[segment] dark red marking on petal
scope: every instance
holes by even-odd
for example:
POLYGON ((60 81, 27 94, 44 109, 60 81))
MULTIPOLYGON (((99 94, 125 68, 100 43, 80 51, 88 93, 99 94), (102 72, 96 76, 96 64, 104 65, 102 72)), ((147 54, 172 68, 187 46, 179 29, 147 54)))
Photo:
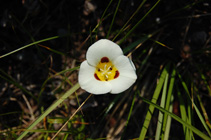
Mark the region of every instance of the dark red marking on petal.
POLYGON ((119 73, 118 69, 115 73, 114 79, 118 77, 120 73, 119 73))
POLYGON ((104 57, 102 58, 101 59, 101 63, 105 63, 109 62, 109 58, 105 57, 104 57))
POLYGON ((94 76, 96 79, 100 81, 100 80, 96 73, 95 72, 94 76))

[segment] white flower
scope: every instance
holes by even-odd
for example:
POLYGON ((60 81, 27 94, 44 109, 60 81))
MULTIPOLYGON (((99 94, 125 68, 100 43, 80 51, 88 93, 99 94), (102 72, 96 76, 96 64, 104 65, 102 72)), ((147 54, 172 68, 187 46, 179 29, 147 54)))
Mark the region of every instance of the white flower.
POLYGON ((86 60, 81 64, 79 72, 79 83, 82 89, 83 89, 90 93, 97 94, 104 94, 109 92, 114 94, 122 92, 126 90, 136 81, 137 77, 135 70, 135 67, 132 61, 127 57, 123 55, 123 52, 119 46, 115 43, 109 40, 105 39, 101 39, 90 46, 87 52, 86 56, 86 60))

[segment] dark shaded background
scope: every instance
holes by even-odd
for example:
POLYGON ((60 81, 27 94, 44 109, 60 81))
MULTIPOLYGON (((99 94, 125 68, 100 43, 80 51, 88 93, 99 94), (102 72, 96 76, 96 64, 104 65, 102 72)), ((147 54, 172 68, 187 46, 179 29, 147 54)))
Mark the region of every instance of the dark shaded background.
MULTIPOLYGON (((55 95, 70 87, 68 86, 53 93, 52 89, 61 83, 61 79, 52 79, 51 83, 47 84, 39 100, 39 104, 29 95, 20 88, 20 85, 37 97, 42 87, 43 83, 53 71, 57 72, 80 65, 85 58, 85 53, 89 45, 95 41, 96 37, 104 39, 111 24, 113 14, 117 5, 117 1, 114 1, 110 8, 108 9, 107 16, 100 27, 100 31, 96 33, 91 34, 90 41, 88 41, 81 47, 82 43, 90 34, 99 21, 110 0, 93 0, 89 1, 79 0, 21 0, 14 0, 8 1, 2 0, 0 3, 0 55, 4 54, 36 41, 55 36, 61 36, 59 39, 51 40, 40 44, 56 50, 63 53, 64 55, 57 54, 39 45, 35 45, 8 56, 0 59, 0 114, 11 112, 16 112, 9 115, 4 115, 0 116, 0 130, 4 130, 10 128, 22 125, 21 116, 26 121, 30 122, 31 117, 22 115, 21 112, 28 112, 23 96, 23 93, 28 99, 35 111, 37 117, 42 107, 47 108, 56 99, 55 95), (19 83, 19 86, 14 83, 19 83)), ((153 33, 155 31, 159 30, 157 35, 152 39, 158 40, 173 50, 159 46, 150 59, 149 67, 153 70, 155 75, 157 75, 160 65, 167 61, 172 61, 177 65, 181 65, 181 70, 188 71, 191 73, 195 73, 194 63, 200 64, 202 72, 205 72, 210 86, 211 85, 210 76, 211 78, 210 67, 210 55, 204 55, 199 52, 210 47, 211 23, 211 1, 187 0, 172 0, 174 1, 163 0, 123 43, 121 48, 123 48, 140 38, 144 35, 153 33)), ((141 0, 122 0, 109 38, 112 39, 126 22, 140 4, 141 0)), ((94 100, 98 105, 93 112, 93 105, 86 111, 90 114, 102 111, 115 95, 103 95, 94 98, 90 103, 94 100)), ((137 122, 141 122, 144 118, 139 116, 147 110, 142 106, 143 111, 134 116, 134 122, 129 126, 133 129, 127 131, 127 138, 133 138, 138 137, 141 129, 141 125, 135 125, 136 131, 132 128, 137 122)), ((130 21, 131 28, 143 17, 156 1, 147 1, 137 15, 130 21)), ((141 59, 136 59, 144 49, 140 48, 133 55, 136 65, 141 65, 141 59)), ((196 81, 202 93, 206 94, 203 85, 200 85, 200 81, 195 74, 196 81)), ((69 79, 73 84, 77 82, 77 72, 69 79)), ((210 105, 209 101, 210 97, 204 100, 208 111, 210 105)), ((86 116, 88 122, 96 121, 91 116, 86 116)), ((147 47, 153 44, 147 41, 142 47, 147 47)), ((128 31, 121 34, 116 40, 120 40, 128 31)), ((94 130, 93 126, 88 126, 88 133, 94 130)), ((153 84, 155 79, 151 79, 153 84)), ((84 96, 80 96, 82 101, 84 96)), ((83 93, 83 90, 78 93, 83 93)))

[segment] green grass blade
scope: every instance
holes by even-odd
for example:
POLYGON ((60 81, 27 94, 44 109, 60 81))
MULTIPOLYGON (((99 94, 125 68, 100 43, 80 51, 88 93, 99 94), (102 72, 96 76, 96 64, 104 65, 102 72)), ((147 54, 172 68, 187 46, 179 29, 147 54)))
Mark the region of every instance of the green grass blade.
MULTIPOLYGON (((160 77, 158 85, 157 85, 151 101, 152 103, 156 103, 159 96, 162 88, 163 86, 164 81, 167 73, 168 65, 167 65, 163 70, 160 77)), ((146 118, 143 125, 139 138, 139 140, 144 140, 146 133, 148 129, 149 124, 151 120, 152 115, 154 111, 154 106, 152 105, 150 105, 146 116, 145 118, 146 118)))
MULTIPOLYGON (((32 132, 45 133, 55 133, 59 130, 53 130, 39 129, 32 129, 27 131, 32 132)), ((68 130, 69 131, 65 130, 62 130, 64 131, 60 131, 60 133, 69 134, 74 134, 74 131, 68 130)), ((15 130, 11 130, 15 132, 16 131, 21 131, 18 129, 13 129, 15 130)))
MULTIPOLYGON (((181 115, 183 120, 190 124, 191 124, 192 116, 191 110, 192 110, 191 106, 191 102, 189 100, 186 107, 188 109, 185 109, 184 105, 185 107, 185 104, 183 98, 179 90, 178 93, 180 104, 181 115)), ((181 75, 180 75, 178 71, 177 74, 185 91, 188 98, 189 96, 190 98, 190 93, 188 89, 188 87, 184 80, 183 80, 181 75)), ((186 129, 188 128, 183 127, 185 137, 187 140, 191 139, 192 135, 193 137, 192 132, 189 131, 191 130, 186 129)))
POLYGON ((186 82, 182 80, 182 76, 178 73, 177 73, 182 85, 184 89, 188 95, 189 96, 190 96, 190 92, 189 91, 186 83, 184 83, 186 82))
POLYGON ((122 96, 122 94, 118 94, 111 102, 107 107, 104 111, 103 109, 103 112, 100 116, 102 115, 101 119, 98 124, 96 128, 94 130, 89 138, 92 138, 96 136, 97 132, 101 130, 103 125, 105 125, 103 123, 105 119, 108 115, 108 113, 112 110, 114 106, 117 102, 122 96))
POLYGON ((0 116, 2 116, 14 114, 21 114, 21 112, 19 111, 12 111, 14 112, 1 113, 0 116))
POLYGON ((148 12, 138 21, 139 22, 135 24, 137 25, 134 25, 132 29, 129 31, 127 33, 120 41, 119 44, 120 44, 133 32, 145 18, 150 14, 155 7, 159 4, 160 0, 158 0, 148 12))
MULTIPOLYGON (((185 120, 183 121, 188 122, 188 120, 187 113, 185 112, 187 112, 186 109, 185 103, 182 96, 180 90, 179 92, 179 89, 177 93, 180 104, 179 108, 180 106, 180 111, 182 120, 185 120)), ((183 132, 184 130, 185 139, 190 139, 189 136, 189 132, 185 126, 183 124, 183 132)))
POLYGON ((146 35, 142 37, 138 40, 134 42, 125 48, 123 50, 124 54, 126 54, 132 50, 141 43, 143 43, 153 36, 154 34, 155 33, 147 35, 146 35))
MULTIPOLYGON (((110 1, 103 13, 101 17, 99 22, 92 31, 91 33, 96 32, 96 37, 97 35, 98 30, 99 32, 99 27, 104 19, 105 18, 108 16, 105 17, 105 15, 108 10, 108 9, 113 1, 114 0, 110 0, 110 1)), ((90 35, 91 35, 91 34, 90 33, 90 35)))
POLYGON ((138 12, 144 4, 146 1, 147 0, 143 0, 139 6, 136 10, 132 15, 130 18, 124 25, 120 30, 116 36, 114 37, 112 41, 114 41, 119 35, 120 34, 122 33, 125 28, 128 24, 138 12))
MULTIPOLYGON (((163 131, 164 133, 163 140, 168 140, 169 139, 169 135, 171 127, 171 117, 169 116, 167 116, 167 119, 165 127, 165 131, 163 131)), ((169 112, 173 113, 172 112, 173 108, 173 103, 174 97, 172 93, 171 99, 171 103, 169 107, 169 112)))
POLYGON ((62 96, 54 103, 41 115, 24 131, 18 138, 17 140, 21 140, 24 136, 26 136, 31 129, 36 126, 39 122, 43 120, 44 116, 45 117, 51 112, 61 103, 68 97, 72 94, 78 89, 80 88, 80 86, 78 82, 77 84, 76 84, 62 96))
POLYGON ((20 83, 14 80, 16 79, 14 79, 9 75, 6 73, 1 69, 0 70, 0 71, 3 75, 0 74, 0 78, 1 78, 10 83, 13 84, 20 89, 25 93, 27 94, 37 101, 38 99, 29 91, 25 88, 19 84, 20 83), (6 76, 3 76, 4 75, 6 76))
MULTIPOLYGON (((43 90, 44 92, 45 86, 49 80, 53 78, 55 76, 60 75, 64 73, 76 70, 80 68, 81 67, 74 67, 74 68, 61 71, 52 76, 48 77, 43 83, 41 87, 40 94, 39 92, 38 98, 41 97, 43 90)), ((72 86, 72 84, 68 82, 71 86, 72 86)))
POLYGON ((147 103, 158 109, 163 112, 167 114, 180 123, 184 126, 191 130, 192 131, 197 135, 203 139, 207 140, 211 140, 211 138, 209 137, 205 134, 193 126, 189 124, 180 118, 176 115, 168 111, 154 103, 142 97, 141 98, 142 100, 147 103))
POLYGON ((127 122, 126 122, 124 130, 122 134, 121 139, 123 139, 124 134, 126 131, 127 126, 131 117, 131 115, 133 110, 136 97, 136 96, 138 92, 137 91, 134 95, 130 109, 127 120, 127 122))
MULTIPOLYGON (((161 132, 163 121, 163 112, 158 111, 160 112, 159 113, 157 125, 156 131, 155 140, 160 140, 161 132)), ((163 89, 161 100, 160 106, 164 108, 164 107, 166 103, 166 101, 167 87, 169 74, 167 73, 166 75, 164 84, 163 89)))
POLYGON ((203 80, 208 90, 210 97, 211 95, 211 89, 204 75, 204 74, 201 73, 201 77, 203 80))
MULTIPOLYGON (((188 116, 190 116, 192 112, 191 113, 192 107, 191 105, 193 105, 194 108, 202 124, 209 135, 211 135, 211 133, 207 125, 206 124, 205 120, 204 119, 201 114, 201 113, 198 108, 192 100, 190 96, 190 93, 189 92, 186 84, 183 80, 180 74, 178 72, 178 75, 182 83, 183 87, 185 90, 187 94, 186 94, 189 99, 189 103, 190 101, 189 106, 189 111, 188 111, 190 115, 188 116)), ((191 123, 190 119, 189 122, 190 123, 191 123)))
POLYGON ((59 36, 55 36, 53 37, 52 37, 44 39, 37 41, 34 42, 19 48, 15 50, 0 56, 0 58, 2 58, 17 52, 26 48, 37 44, 43 42, 55 39, 59 38, 59 36))
POLYGON ((199 118, 205 129, 211 138, 211 133, 207 125, 206 124, 206 123, 203 117, 198 108, 195 104, 194 102, 193 104, 194 108, 199 118))
POLYGON ((40 46, 52 52, 60 55, 64 55, 65 57, 66 54, 57 50, 51 48, 40 44, 37 45, 40 46))
POLYGON ((203 0, 198 0, 200 1, 196 1, 187 5, 186 5, 183 7, 175 10, 171 12, 170 12, 163 17, 164 18, 171 16, 177 13, 177 14, 183 10, 186 9, 190 8, 199 3, 205 1, 203 0))
POLYGON ((201 77, 201 78, 206 86, 209 94, 211 97, 211 89, 209 84, 208 84, 206 76, 202 73, 199 67, 197 65, 197 70, 198 70, 201 77))
POLYGON ((110 34, 114 21, 116 17, 117 12, 119 8, 121 1, 122 0, 119 0, 115 11, 114 15, 112 19, 112 21, 109 28, 106 38, 108 38, 110 34))
MULTIPOLYGON (((193 105, 193 106, 199 118, 205 129, 210 137, 211 137, 211 134, 210 130, 209 125, 206 124, 206 122, 203 117, 200 111, 196 105, 195 104, 194 102, 193 105)), ((201 108, 203 112, 207 112, 206 111, 203 105, 199 96, 199 94, 197 94, 196 93, 197 98, 199 101, 201 108)), ((199 90, 196 90, 196 87, 195 87, 194 91, 195 89, 197 93, 199 93, 197 91, 199 90)), ((207 119, 205 115, 205 117, 208 121, 209 120, 208 117, 207 115, 207 119)))
MULTIPOLYGON (((172 106, 173 102, 172 104, 173 93, 173 89, 175 81, 175 77, 176 71, 174 67, 171 74, 171 75, 169 87, 167 96, 165 108, 166 110, 170 110, 170 105, 172 108, 173 104, 172 106)), ((170 131, 170 126, 166 126, 167 121, 170 122, 171 122, 171 118, 170 120, 169 117, 165 112, 164 114, 164 118, 163 123, 162 132, 165 132, 165 136, 166 138, 169 132, 167 131, 170 131)), ((162 140, 164 139, 164 134, 162 134, 162 140)))
MULTIPOLYGON (((207 112, 203 104, 199 95, 200 94, 196 94, 198 100, 202 111, 205 119, 206 121, 206 123, 209 128, 210 129, 211 129, 211 125, 209 120, 210 120, 207 114, 207 112)), ((198 91, 198 90, 197 89, 197 91, 198 91)))
MULTIPOLYGON (((188 120, 187 120, 190 125, 192 124, 193 116, 192 105, 190 101, 187 101, 187 110, 188 116, 188 120)), ((189 140, 192 140, 192 132, 190 130, 186 130, 189 131, 189 140)), ((188 139, 187 138, 187 140, 188 140, 188 139)))

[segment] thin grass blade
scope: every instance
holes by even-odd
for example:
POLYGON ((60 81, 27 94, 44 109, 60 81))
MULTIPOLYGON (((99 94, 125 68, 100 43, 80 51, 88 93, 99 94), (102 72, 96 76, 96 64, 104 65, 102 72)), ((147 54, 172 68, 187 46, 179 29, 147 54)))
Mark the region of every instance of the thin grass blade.
POLYGON ((206 121, 206 123, 209 128, 210 129, 211 129, 211 125, 209 120, 210 120, 207 114, 207 112, 203 104, 199 95, 198 93, 197 95, 196 95, 200 105, 202 111, 205 119, 206 121))
POLYGON ((106 38, 108 38, 110 34, 113 24, 117 14, 117 12, 119 8, 121 1, 122 0, 119 0, 117 5, 116 8, 114 15, 112 19, 112 21, 109 28, 106 38))
POLYGON ((52 37, 44 39, 37 41, 34 42, 19 48, 15 50, 0 56, 0 58, 2 58, 17 52, 26 48, 37 44, 43 42, 55 39, 59 38, 59 36, 55 36, 53 37, 52 37))
POLYGON ((136 10, 132 15, 130 18, 124 25, 120 30, 116 36, 114 37, 112 41, 114 41, 119 35, 120 34, 122 33, 125 28, 128 24, 138 12, 144 4, 146 1, 147 0, 143 0, 139 6, 136 10))
MULTIPOLYGON (((176 71, 174 67, 171 74, 170 82, 169 86, 168 91, 166 102, 165 109, 170 111, 171 113, 170 109, 171 111, 170 107, 174 106, 171 104, 173 104, 172 102, 173 94, 173 90, 175 81, 175 77, 176 71)), ((167 125, 169 125, 167 128, 166 124, 168 120, 169 124, 171 121, 169 118, 169 117, 165 112, 164 117, 162 131, 163 132, 164 132, 166 136, 165 136, 166 138, 170 130, 167 129, 170 129, 170 124, 167 125)), ((162 134, 162 140, 164 139, 164 134, 162 134)))
POLYGON ((122 140, 125 132, 126 134, 126 129, 128 124, 131 117, 131 116, 134 106, 137 93, 137 91, 134 95, 130 109, 127 120, 127 122, 126 122, 124 130, 122 134, 121 138, 122 140))
MULTIPOLYGON (((186 110, 186 106, 180 91, 179 92, 179 88, 177 92, 177 93, 180 105, 180 113, 183 121, 184 120, 186 122, 188 122, 188 119, 186 111, 187 112, 186 110)), ((184 130, 185 139, 190 139, 189 134, 189 132, 185 126, 183 124, 183 132, 184 130)))
POLYGON ((13 84, 18 88, 22 90, 22 91, 30 96, 37 101, 39 100, 29 91, 21 85, 20 86, 19 82, 15 81, 15 79, 14 79, 9 75, 6 73, 1 69, 0 70, 0 71, 3 75, 0 74, 0 78, 1 78, 10 83, 13 84))
MULTIPOLYGON (((169 139, 169 135, 171 127, 171 120, 172 120, 170 116, 167 116, 167 121, 166 122, 165 129, 164 133, 163 140, 168 140, 169 139)), ((169 107, 169 112, 173 113, 172 112, 173 108, 173 103, 174 97, 172 93, 171 99, 171 103, 169 107)))
POLYGON ((159 4, 160 0, 158 0, 148 12, 135 24, 137 25, 134 25, 132 29, 129 31, 127 33, 120 41, 119 44, 120 44, 133 32, 145 18, 150 14, 155 7, 159 4))
MULTIPOLYGON (((163 122, 163 112, 161 112, 159 111, 158 119, 156 131, 155 140, 160 140, 161 135, 161 131, 163 122)), ((161 100, 160 106, 164 108, 166 103, 166 96, 167 92, 168 78, 169 76, 168 71, 165 78, 164 87, 163 85, 163 90, 161 100)))
MULTIPOLYGON (((205 129, 210 136, 211 134, 211 133, 207 125, 206 124, 205 120, 204 119, 201 114, 201 113, 198 108, 195 104, 191 97, 190 96, 189 89, 188 91, 187 85, 183 80, 180 74, 178 72, 178 75, 182 83, 183 87, 185 90, 187 94, 186 93, 187 97, 188 99, 189 97, 189 102, 192 102, 190 103, 189 103, 189 115, 190 113, 189 117, 190 116, 192 112, 190 111, 192 111, 192 107, 193 106, 199 118, 205 129), (191 104, 192 106, 191 107, 190 105, 191 104)), ((191 121, 188 122, 191 123, 191 121)), ((192 134, 191 136, 193 136, 192 134)))

